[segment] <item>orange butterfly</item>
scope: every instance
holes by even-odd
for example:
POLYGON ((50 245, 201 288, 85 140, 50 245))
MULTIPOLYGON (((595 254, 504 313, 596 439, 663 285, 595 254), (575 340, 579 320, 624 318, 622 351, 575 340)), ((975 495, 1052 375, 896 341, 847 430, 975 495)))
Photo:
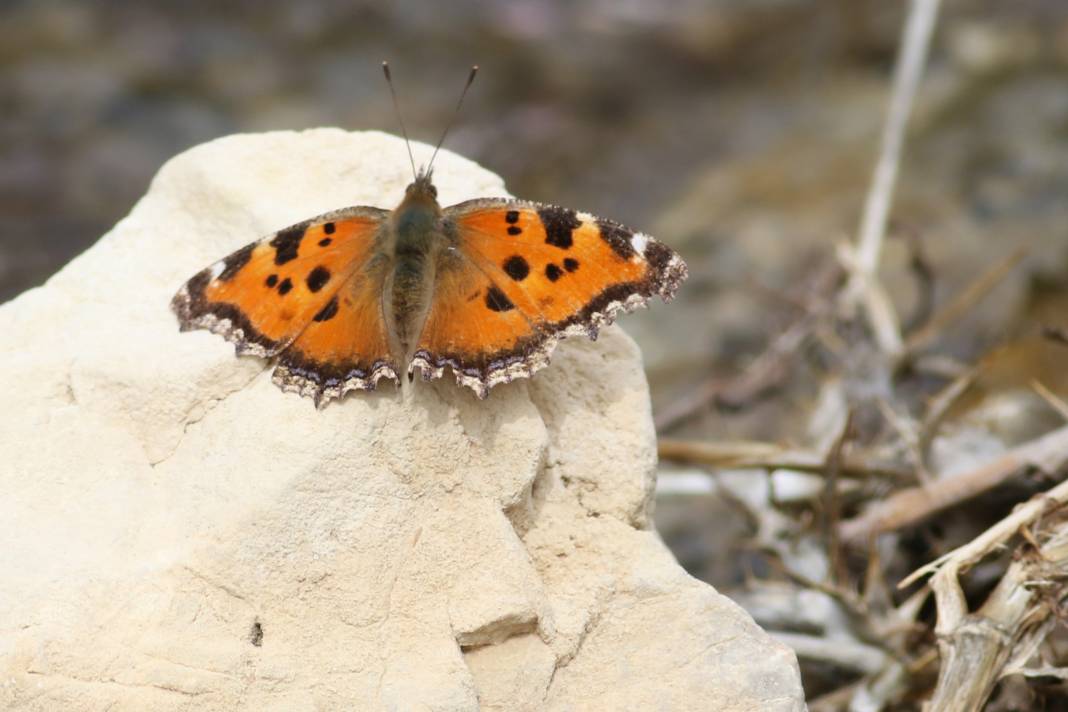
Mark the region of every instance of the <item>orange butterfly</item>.
POLYGON ((459 384, 470 387, 483 399, 494 385, 529 376, 546 366, 559 339, 575 334, 595 336, 620 311, 631 311, 657 293, 668 301, 687 273, 685 264, 671 248, 617 223, 560 207, 502 198, 483 198, 441 208, 429 169, 419 172, 394 211, 364 206, 345 208, 301 222, 244 247, 193 276, 171 300, 183 330, 206 328, 235 344, 237 353, 278 359, 272 380, 284 390, 312 397, 318 407, 353 390, 373 390, 379 380, 419 371, 425 380, 441 377, 447 365, 459 384))

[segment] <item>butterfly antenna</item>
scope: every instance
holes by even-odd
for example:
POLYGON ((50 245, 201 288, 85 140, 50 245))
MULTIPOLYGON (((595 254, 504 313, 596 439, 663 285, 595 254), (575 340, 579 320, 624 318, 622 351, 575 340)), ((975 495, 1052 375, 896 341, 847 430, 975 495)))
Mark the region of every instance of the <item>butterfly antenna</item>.
POLYGON ((387 61, 383 61, 382 66, 385 77, 391 93, 394 109, 405 140, 410 160, 413 173, 413 178, 417 178, 417 173, 408 135, 403 120, 391 75, 390 69, 387 61))
POLYGON ((436 146, 431 158, 426 172, 429 174, 437 154, 445 139, 451 127, 458 116, 467 92, 474 80, 479 69, 477 64, 472 67, 460 96, 453 115, 442 134, 436 146))

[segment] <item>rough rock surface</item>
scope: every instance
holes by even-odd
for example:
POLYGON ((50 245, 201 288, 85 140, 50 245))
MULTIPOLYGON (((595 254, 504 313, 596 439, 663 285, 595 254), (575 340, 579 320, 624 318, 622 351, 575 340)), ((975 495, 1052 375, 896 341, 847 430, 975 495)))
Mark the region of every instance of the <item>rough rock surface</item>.
MULTIPOLYGON (((256 237, 319 212, 360 202, 392 207, 407 180, 404 144, 387 135, 323 130, 230 137, 194 148, 166 164, 129 217, 47 283, 0 307, 0 387, 5 403, 0 420, 0 708, 29 710, 803 710, 796 660, 734 604, 685 574, 651 528, 649 510, 656 458, 647 391, 637 347, 617 328, 606 329, 600 341, 565 341, 547 369, 531 380, 500 386, 485 403, 448 381, 418 386, 407 403, 390 387, 317 411, 308 400, 277 390, 259 358, 236 359, 230 345, 205 332, 180 334, 167 304, 177 287, 198 269, 256 237)), ((505 192, 499 178, 462 159, 442 153, 435 172, 443 203, 505 192)))

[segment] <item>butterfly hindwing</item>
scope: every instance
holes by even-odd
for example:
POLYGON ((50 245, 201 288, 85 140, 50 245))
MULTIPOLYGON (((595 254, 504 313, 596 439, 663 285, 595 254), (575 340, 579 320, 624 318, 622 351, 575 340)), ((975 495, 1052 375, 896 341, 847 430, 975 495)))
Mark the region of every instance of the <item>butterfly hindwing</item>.
POLYGON ((573 333, 595 336, 598 328, 611 322, 618 311, 631 311, 657 293, 669 300, 686 273, 685 265, 673 251, 653 239, 611 221, 559 207, 506 199, 479 199, 445 209, 446 225, 457 236, 457 256, 445 252, 432 305, 412 362, 427 376, 440 376, 443 366, 450 365, 459 381, 484 396, 492 385, 530 375, 546 365, 557 340, 573 333))
POLYGON ((502 354, 522 351, 522 345, 533 342, 541 334, 539 325, 530 321, 531 305, 519 300, 519 306, 500 289, 505 279, 493 270, 487 270, 460 250, 444 252, 437 267, 433 297, 414 352, 410 368, 419 367, 424 379, 441 377, 445 365, 450 366, 459 382, 472 388, 481 396, 486 395, 488 375, 497 372, 503 363, 499 359, 502 354))
POLYGON ((393 375, 379 303, 382 276, 373 259, 381 227, 389 213, 375 208, 357 207, 335 211, 292 226, 242 248, 192 277, 177 293, 171 303, 183 330, 202 328, 217 333, 234 343, 237 353, 279 358, 274 380, 284 387, 317 397, 337 395, 352 388, 373 388, 376 379, 393 375))
POLYGON ((356 270, 315 314, 299 335, 279 356, 272 380, 286 391, 295 391, 313 398, 318 406, 351 390, 373 390, 381 377, 396 381, 397 368, 390 354, 381 298, 385 266, 381 259, 372 258, 359 266, 356 270))

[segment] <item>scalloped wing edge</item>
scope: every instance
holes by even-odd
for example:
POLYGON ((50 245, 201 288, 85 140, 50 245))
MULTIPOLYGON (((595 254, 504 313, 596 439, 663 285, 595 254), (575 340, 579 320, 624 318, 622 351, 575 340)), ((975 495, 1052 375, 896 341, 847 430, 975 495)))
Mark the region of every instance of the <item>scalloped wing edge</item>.
POLYGON ((311 398, 318 409, 322 409, 332 400, 339 400, 352 390, 372 391, 376 390, 378 381, 384 378, 391 380, 395 383, 399 383, 394 366, 385 362, 376 362, 365 376, 350 376, 334 384, 325 385, 318 381, 303 375, 285 364, 277 364, 272 374, 272 382, 284 392, 290 392, 311 398))

